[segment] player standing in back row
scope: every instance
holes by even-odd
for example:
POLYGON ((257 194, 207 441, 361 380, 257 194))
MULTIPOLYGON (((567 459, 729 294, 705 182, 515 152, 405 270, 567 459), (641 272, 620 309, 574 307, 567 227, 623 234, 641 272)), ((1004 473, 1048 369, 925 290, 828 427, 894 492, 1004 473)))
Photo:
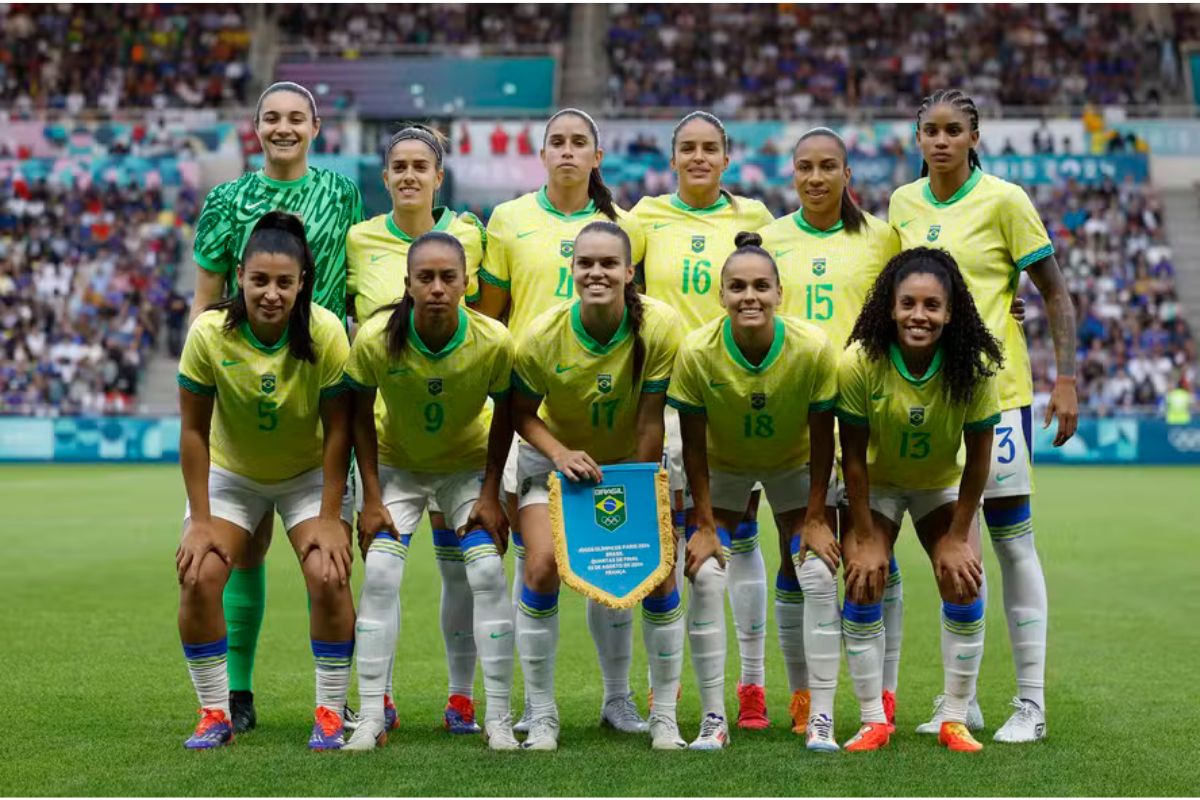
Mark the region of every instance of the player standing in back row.
MULTIPOLYGON (((917 142, 924 159, 921 179, 896 189, 891 198, 888 221, 899 233, 903 247, 928 246, 946 249, 956 259, 990 333, 1003 343, 1005 365, 997 377, 1002 415, 992 443, 991 468, 984 494, 984 514, 1003 578, 1003 596, 1018 685, 1015 712, 994 736, 1000 742, 1030 742, 1045 737, 1044 682, 1047 615, 1047 595, 1043 571, 1034 545, 1030 497, 1032 490, 1032 383, 1029 358, 1023 330, 1008 312, 1024 270, 1044 297, 1055 351, 1057 375, 1044 420, 1045 427, 1057 415, 1058 425, 1054 446, 1062 446, 1075 432, 1078 416, 1075 382, 1076 326, 1072 300, 1054 256, 1054 248, 1035 207, 1021 188, 983 172, 976 149, 979 139, 979 114, 972 100, 959 90, 938 90, 924 100, 917 113, 917 142)), ((940 702, 932 720, 917 730, 936 734, 941 717, 940 702)), ((973 700, 969 722, 973 728, 983 727, 982 716, 973 700)))

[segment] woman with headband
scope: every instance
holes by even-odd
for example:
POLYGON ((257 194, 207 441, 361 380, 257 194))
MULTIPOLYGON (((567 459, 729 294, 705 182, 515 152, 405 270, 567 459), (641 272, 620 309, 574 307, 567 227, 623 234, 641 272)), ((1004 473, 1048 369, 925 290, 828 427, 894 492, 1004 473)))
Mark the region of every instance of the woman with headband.
MULTIPOLYGON (((243 249, 258 220, 272 210, 286 211, 301 218, 315 265, 315 281, 311 293, 312 301, 344 320, 346 312, 346 237, 350 227, 362 219, 362 198, 355 183, 341 174, 308 165, 308 151, 319 131, 321 122, 311 92, 294 82, 277 82, 265 90, 257 102, 253 122, 264 156, 263 168, 212 188, 206 199, 195 230, 194 257, 198 265, 191 315, 192 320, 224 295, 236 295, 235 273, 243 249)), ((273 531, 273 511, 265 514, 232 571, 224 591, 224 609, 228 624, 231 719, 236 732, 242 733, 256 726, 252 681, 257 642, 265 610, 266 583, 263 562, 273 531)))

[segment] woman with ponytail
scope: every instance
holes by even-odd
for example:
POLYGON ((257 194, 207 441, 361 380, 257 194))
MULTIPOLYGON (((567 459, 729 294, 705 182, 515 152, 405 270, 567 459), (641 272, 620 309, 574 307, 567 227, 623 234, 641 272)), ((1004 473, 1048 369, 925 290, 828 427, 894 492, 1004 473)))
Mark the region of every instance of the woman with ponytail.
MULTIPOLYGON (((658 462, 662 455, 665 396, 681 332, 679 318, 667 305, 636 293, 630 238, 617 224, 605 221, 588 223, 572 242, 572 283, 576 300, 564 302, 538 316, 518 339, 514 373, 513 418, 515 428, 527 443, 520 448, 518 468, 520 525, 525 538, 524 582, 518 604, 516 628, 531 723, 524 749, 556 750, 560 723, 554 695, 554 665, 559 626, 557 614, 559 586, 548 505, 548 476, 557 469, 570 481, 601 480, 604 465, 627 461, 658 462)), ((649 729, 654 749, 686 748, 674 717, 683 647, 683 614, 673 574, 644 601, 643 634, 650 663, 651 687, 659 698, 650 719, 649 729)), ((631 648, 622 659, 627 682, 631 648)), ((628 691, 623 685, 614 695, 623 698, 628 691)))
MULTIPOLYGON (((735 250, 726 260, 720 274, 719 299, 727 314, 690 333, 679 348, 667 402, 680 413, 683 459, 695 508, 695 528, 689 528, 685 573, 694 581, 688 613, 693 665, 701 694, 701 727, 692 749, 720 749, 728 745, 729 730, 724 705, 726 554, 756 483, 766 492, 779 529, 793 548, 803 577, 815 639, 825 635, 814 624, 836 618, 836 583, 830 561, 836 565, 837 545, 832 531, 835 521, 826 508, 833 460, 833 405, 837 394, 836 349, 818 326, 776 314, 783 298, 778 268, 756 233, 738 233, 735 250)), ((830 719, 840 653, 836 642, 812 659, 813 683, 824 691, 815 710, 830 719)), ((824 721, 811 725, 809 747, 824 721)), ((786 620, 801 629, 804 618, 786 620)))
POLYGON ((354 638, 354 610, 349 587, 351 505, 346 483, 350 444, 350 405, 341 376, 350 347, 340 318, 312 302, 316 268, 301 220, 289 214, 269 211, 253 226, 236 272, 238 293, 201 314, 190 328, 179 367, 181 422, 180 457, 188 501, 176 564, 181 590, 179 626, 185 656, 201 708, 201 720, 185 747, 202 750, 229 744, 235 734, 230 705, 227 632, 221 597, 233 566, 243 555, 263 518, 273 525, 272 509, 277 509, 299 560, 310 600, 310 637, 316 665, 316 711, 309 747, 318 751, 343 746, 343 712, 349 680, 354 638))
MULTIPOLYGON (((995 734, 995 740, 1010 743, 1035 742, 1046 735, 1044 686, 1048 605, 1045 578, 1034 542, 1030 497, 1032 492, 1032 379, 1024 330, 1009 314, 1023 271, 1043 296, 1055 352, 1056 378, 1043 421, 1044 428, 1057 416, 1056 448, 1073 437, 1079 416, 1075 386, 1076 328, 1073 302, 1054 255, 1054 247, 1034 205, 1021 187, 983 172, 977 151, 980 136, 979 113, 972 99, 958 89, 942 89, 925 98, 917 112, 916 138, 923 157, 922 179, 898 188, 890 199, 889 220, 898 233, 903 247, 930 246, 944 249, 954 257, 992 335, 1004 345, 1005 365, 997 377, 1003 418, 996 431, 984 501, 984 515, 1003 578, 1003 597, 1015 665, 1017 689, 1012 716, 995 734)), ((932 719, 917 731, 936 734, 941 718, 939 698, 932 719)), ((983 716, 973 698, 968 721, 972 729, 983 728, 983 716)))
MULTIPOLYGON (((460 304, 467 287, 467 254, 460 240, 448 232, 435 230, 418 237, 407 249, 403 297, 362 322, 346 365, 346 381, 354 390, 354 446, 363 488, 358 538, 366 565, 357 630, 361 717, 346 749, 367 751, 384 742, 393 723, 388 717, 388 690, 398 634, 399 594, 409 542, 429 504, 435 500, 448 519, 450 536, 464 573, 469 635, 482 664, 487 704, 485 727, 489 746, 496 750, 516 750, 509 704, 512 676, 513 620, 502 561, 509 530, 499 499, 500 479, 512 435, 508 396, 513 358, 511 339, 503 325, 460 304)), ((447 546, 435 540, 435 550, 447 546)))
MULTIPOLYGON (((644 247, 641 231, 628 213, 616 207, 600 172, 604 154, 595 121, 583 110, 568 108, 556 112, 546 124, 540 156, 546 171, 546 184, 542 188, 496 207, 489 221, 487 253, 479 273, 481 295, 475 308, 497 319, 507 314, 508 327, 515 339, 520 339, 538 315, 575 297, 572 261, 574 242, 582 229, 595 221, 607 221, 619 225, 630 240, 632 264, 641 261, 644 247)), ((605 689, 600 723, 623 732, 641 733, 647 728, 630 696, 629 674, 632 645, 631 612, 588 602, 588 625, 595 641, 605 689)), ((516 477, 518 445, 515 441, 505 469, 504 484, 511 519, 517 519, 516 477)), ((519 597, 524 551, 522 532, 517 528, 512 532, 517 565, 512 595, 519 597)), ((517 725, 518 732, 528 732, 528 708, 517 725)))

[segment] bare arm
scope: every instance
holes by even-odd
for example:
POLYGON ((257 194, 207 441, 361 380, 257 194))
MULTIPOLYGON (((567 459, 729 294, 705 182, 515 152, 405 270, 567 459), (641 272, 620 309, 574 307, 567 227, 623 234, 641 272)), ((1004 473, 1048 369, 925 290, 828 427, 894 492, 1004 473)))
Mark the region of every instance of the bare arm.
POLYGON ((993 436, 993 429, 989 428, 983 431, 963 433, 966 450, 966 461, 959 489, 959 497, 950 526, 950 535, 956 536, 966 543, 968 539, 970 527, 975 518, 990 471, 993 436))
POLYGON ((180 459, 192 522, 208 523, 211 519, 209 503, 208 482, 210 463, 209 438, 212 414, 215 404, 215 398, 194 393, 181 387, 179 393, 181 416, 180 459))
POLYGON ((194 293, 189 318, 189 325, 210 305, 223 299, 226 282, 226 274, 213 272, 197 266, 194 293))
POLYGON ((481 278, 479 282, 480 288, 480 297, 475 303, 468 303, 474 310, 498 320, 508 307, 511 296, 509 290, 495 285, 481 278))
POLYGON ((352 399, 350 393, 344 391, 320 401, 320 410, 323 432, 323 488, 320 514, 322 518, 333 521, 340 521, 342 501, 345 492, 351 442, 351 411, 352 399))
POLYGON ((1076 367, 1077 333, 1075 311, 1069 291, 1055 257, 1051 255, 1030 266, 1026 271, 1044 299, 1055 353, 1057 375, 1044 420, 1044 427, 1048 427, 1052 418, 1057 416, 1058 427, 1053 446, 1060 447, 1074 435, 1078 422, 1078 402, 1076 392, 1076 367))
POLYGON ((503 471, 510 448, 513 434, 511 402, 508 397, 502 397, 495 404, 488 436, 487 463, 479 497, 472 509, 462 534, 479 529, 487 530, 501 555, 506 552, 509 532, 509 524, 500 500, 500 493, 503 471))
POLYGON ((809 413, 808 422, 810 441, 810 491, 801 535, 804 548, 820 557, 827 567, 836 574, 841 558, 840 547, 826 517, 825 509, 830 475, 832 471, 834 454, 833 431, 834 413, 831 409, 823 412, 809 413))
POLYGON ((709 556, 715 558, 721 566, 725 565, 723 550, 716 532, 716 523, 712 508, 707 457, 707 415, 680 412, 680 424, 684 467, 694 505, 695 521, 697 528, 686 546, 685 573, 693 579, 709 556))
POLYGON ((850 535, 871 536, 872 521, 869 503, 869 479, 867 461, 867 453, 870 435, 869 427, 846 423, 844 419, 839 427, 842 450, 842 468, 851 520, 851 528, 850 535))
POLYGON ((966 462, 959 488, 959 498, 955 504, 948 530, 934 544, 931 554, 935 574, 945 598, 947 592, 952 591, 956 602, 970 602, 978 596, 983 580, 982 562, 971 545, 971 529, 977 516, 979 506, 991 465, 990 457, 993 437, 992 428, 981 431, 965 432, 966 462))
POLYGON ((636 460, 640 462, 661 462, 665 433, 664 412, 666 397, 665 392, 644 392, 640 394, 637 408, 636 429, 637 433, 636 460))
POLYGON ((389 513, 383 504, 378 467, 378 444, 374 416, 374 406, 377 395, 375 388, 356 388, 352 398, 352 437, 358 473, 362 483, 363 497, 362 511, 358 515, 358 532, 360 551, 365 558, 371 542, 378 533, 386 533, 395 538, 399 537, 389 513))

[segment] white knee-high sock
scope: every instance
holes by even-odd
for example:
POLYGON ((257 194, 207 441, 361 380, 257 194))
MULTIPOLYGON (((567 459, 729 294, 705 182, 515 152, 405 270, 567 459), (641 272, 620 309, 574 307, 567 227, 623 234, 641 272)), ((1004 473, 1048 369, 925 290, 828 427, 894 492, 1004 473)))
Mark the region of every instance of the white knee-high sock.
POLYGON ((475 530, 462 539, 462 547, 467 577, 474 600, 474 638, 482 666, 486 708, 485 720, 498 720, 510 712, 510 698, 513 679, 514 619, 501 557, 487 531, 475 530))
POLYGON ((725 619, 726 572, 715 558, 708 558, 698 571, 693 582, 687 613, 687 628, 691 649, 691 658, 700 695, 702 720, 709 713, 725 717, 724 689, 727 642, 725 619))
POLYGON ((950 721, 965 722, 968 704, 971 698, 975 696, 977 679, 983 651, 984 635, 983 603, 978 599, 972 603, 961 605, 942 602, 942 653, 944 672, 944 690, 945 698, 943 709, 944 718, 950 721))
POLYGON ((804 643, 804 619, 805 607, 803 591, 795 575, 794 566, 787 575, 777 572, 775 609, 779 642, 787 673, 790 693, 810 688, 804 643))
POLYGON ((590 599, 587 603, 587 621, 597 652, 604 688, 604 702, 617 698, 624 698, 630 694, 629 673, 632 661, 633 635, 633 609, 614 609, 590 599))
POLYGON ((448 694, 472 697, 477 652, 473 632, 473 599, 467 578, 460 540, 455 531, 447 529, 433 530, 435 557, 442 580, 440 612, 440 623, 446 650, 449 681, 448 694))
POLYGON ((384 721, 384 694, 390 678, 392 660, 395 653, 399 630, 399 589, 402 582, 411 534, 402 535, 398 541, 385 534, 378 534, 370 545, 365 562, 364 579, 358 606, 356 624, 357 662, 361 716, 384 721))
POLYGON ((316 691, 316 705, 324 707, 341 716, 345 707, 351 675, 351 668, 355 643, 353 639, 344 641, 329 641, 310 639, 315 665, 316 691))
POLYGON ((883 604, 858 605, 846 599, 842 619, 842 630, 846 649, 848 668, 859 704, 862 722, 887 722, 882 702, 883 680, 883 670, 885 655, 883 604))
POLYGON ((765 685, 764 660, 767 610, 766 603, 766 567, 759 545, 757 522, 743 521, 733 533, 727 565, 727 585, 734 618, 741 665, 740 684, 765 685))
MULTIPOLYGON (((798 576, 805 598, 805 648, 808 667, 811 702, 810 711, 811 716, 825 715, 832 719, 840 662, 842 635, 841 617, 839 612, 836 579, 827 566, 814 553, 809 553, 803 563, 798 566, 798 576)), ((798 559, 798 553, 793 556, 798 559)))
POLYGON ((676 708, 682 668, 684 644, 684 610, 680 602, 678 591, 674 590, 666 597, 648 597, 643 600, 643 640, 646 649, 655 701, 652 715, 676 720, 676 708))
POLYGON ((517 646, 525 678, 526 692, 526 704, 534 717, 551 716, 557 718, 558 712, 555 701, 554 686, 556 653, 559 636, 558 592, 538 593, 524 585, 516 619, 517 646))
POLYGON ((1045 578, 1035 546, 1030 505, 1026 504, 1017 508, 985 513, 993 548, 1001 568, 1005 613, 1015 666, 1019 697, 1036 703, 1044 709, 1044 690, 1048 604, 1045 578))
POLYGON ((890 559, 889 572, 883 598, 884 651, 882 689, 893 693, 897 691, 902 638, 903 602, 903 589, 901 573, 894 556, 890 559))
POLYGON ((230 713, 229 684, 227 665, 228 642, 226 636, 214 642, 182 645, 190 676, 201 708, 222 709, 228 718, 230 713))

